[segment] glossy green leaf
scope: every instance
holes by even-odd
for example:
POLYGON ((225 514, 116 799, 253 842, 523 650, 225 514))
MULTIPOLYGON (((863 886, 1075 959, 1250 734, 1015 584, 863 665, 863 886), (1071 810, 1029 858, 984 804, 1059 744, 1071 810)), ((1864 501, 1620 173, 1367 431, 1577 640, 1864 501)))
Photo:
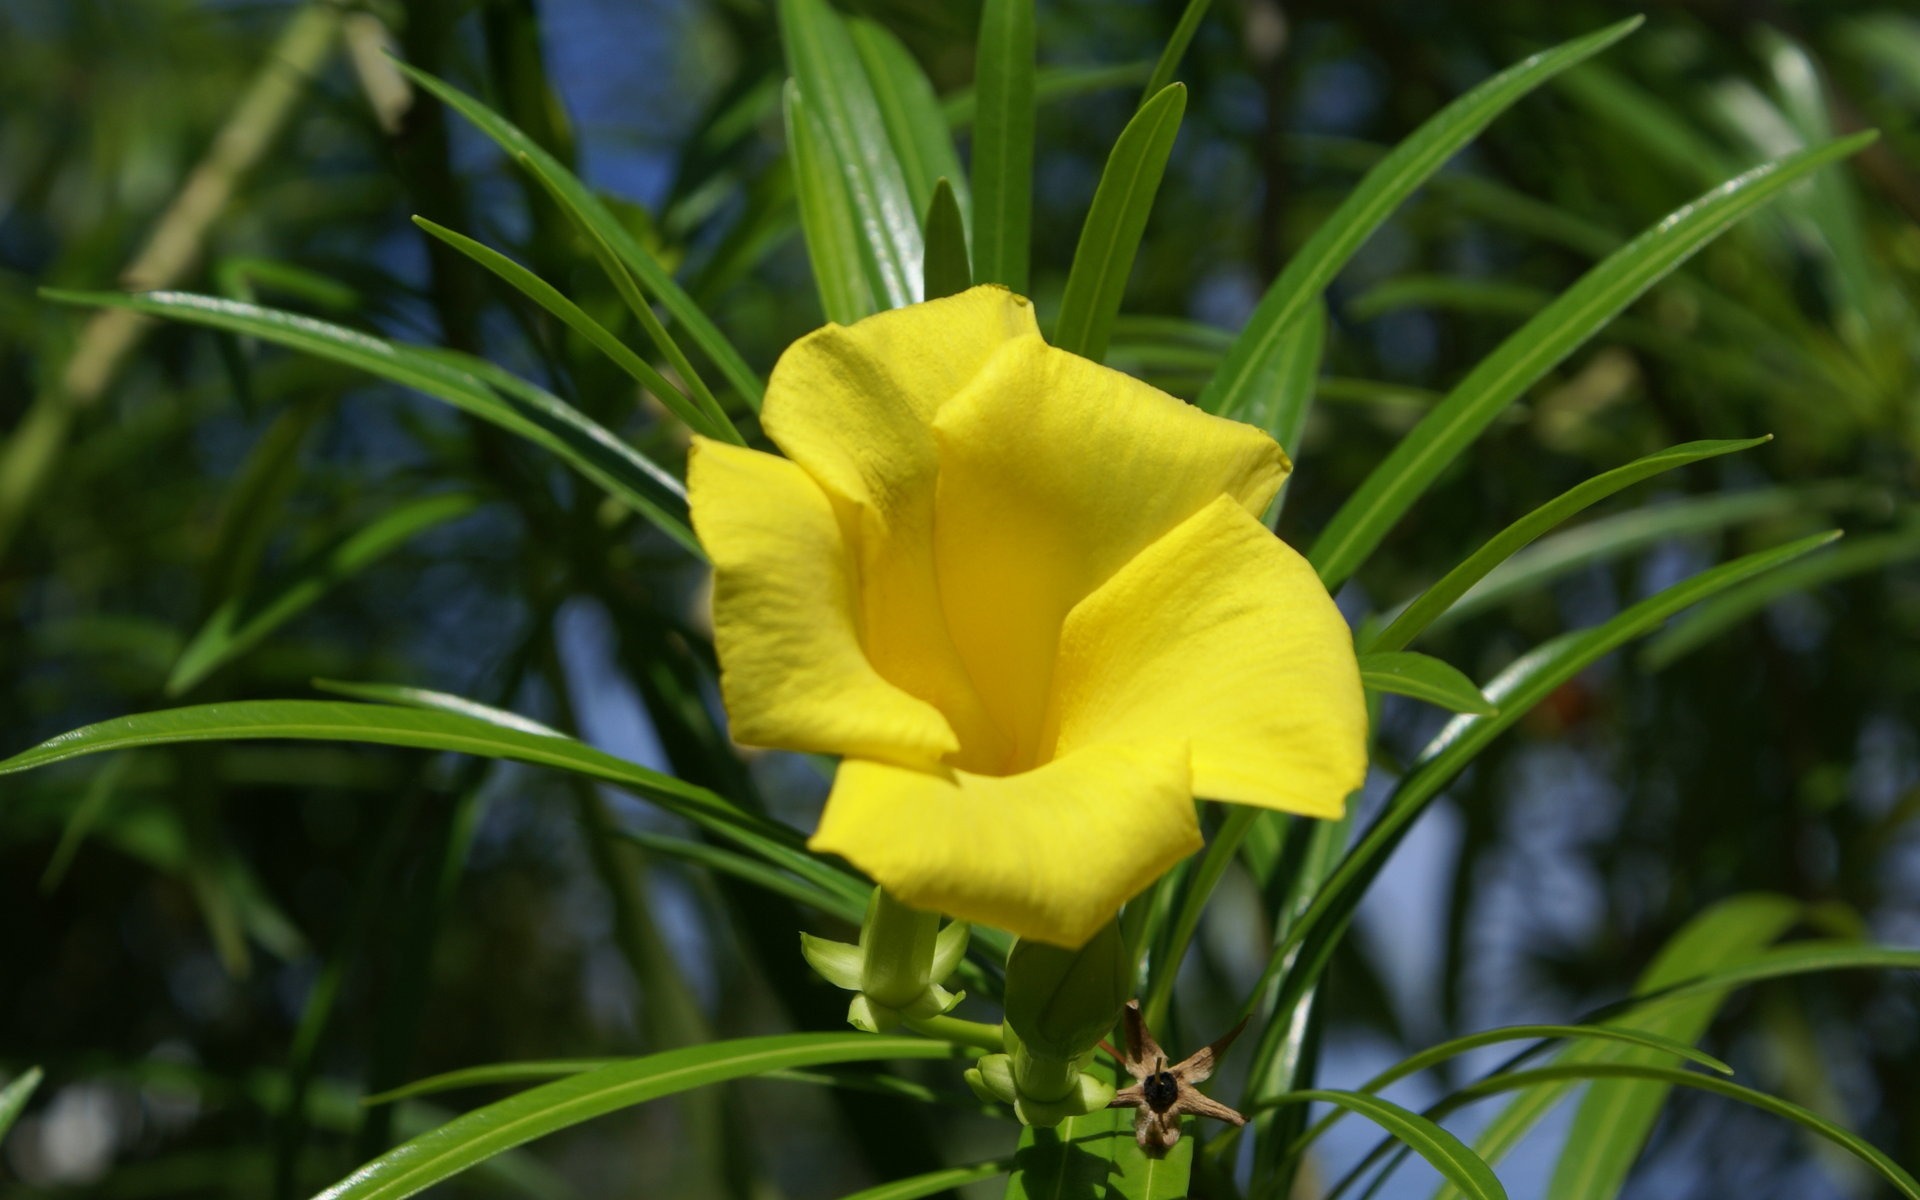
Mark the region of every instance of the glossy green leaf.
POLYGON ((758 377, 712 321, 591 190, 524 132, 476 99, 437 78, 402 62, 397 65, 412 81, 460 113, 515 160, 537 168, 547 181, 567 196, 569 210, 579 214, 637 278, 646 292, 655 298, 752 408, 758 409, 765 388, 758 377))
POLYGON ((427 497, 402 504, 336 542, 291 572, 291 578, 278 582, 272 594, 263 598, 235 595, 219 606, 182 652, 164 687, 169 697, 185 693, 216 670, 258 645, 262 640, 311 607, 335 587, 346 582, 416 536, 472 513, 478 504, 474 497, 455 493, 427 497))
POLYGON ((692 430, 742 446, 744 440, 709 387, 658 316, 612 245, 597 231, 590 214, 579 208, 561 180, 536 161, 523 155, 521 164, 547 191, 552 201, 569 219, 651 343, 678 374, 686 391, 672 390, 659 398, 692 430))
POLYGON ((545 1081, 581 1074, 626 1061, 618 1058, 578 1058, 574 1059, 524 1060, 463 1068, 416 1080, 400 1087, 365 1096, 360 1102, 366 1106, 383 1105, 414 1097, 470 1088, 545 1081))
POLYGON ((1185 108, 1185 86, 1173 83, 1139 110, 1121 133, 1109 157, 1080 236, 1051 341, 1057 347, 1096 361, 1102 361, 1131 271, 1185 108))
POLYGON ((1527 58, 1442 109, 1379 162, 1294 256, 1263 297, 1220 368, 1196 402, 1215 413, 1242 408, 1264 385, 1276 342, 1321 294, 1339 270, 1405 199, 1502 112, 1539 85, 1628 35, 1642 20, 1635 17, 1527 58))
POLYGON ((350 1176, 319 1194, 316 1200, 399 1200, 453 1177, 498 1153, 599 1116, 677 1092, 785 1068, 895 1058, 946 1058, 952 1053, 946 1044, 919 1039, 847 1032, 790 1034, 732 1040, 679 1049, 615 1063, 548 1083, 463 1115, 363 1165, 350 1176))
POLYGON ((1845 542, 1835 550, 1729 592, 1692 613, 1650 641, 1640 657, 1641 666, 1650 671, 1660 670, 1785 597, 1920 557, 1920 523, 1906 529, 1845 542))
POLYGON ((924 272, 926 297, 930 299, 959 294, 973 285, 963 216, 949 181, 944 177, 937 181, 926 215, 924 272))
POLYGON ((925 213, 933 201, 935 184, 942 179, 949 181, 964 227, 972 203, 947 120, 930 81, 907 47, 881 24, 863 17, 848 21, 855 49, 864 67, 890 141, 916 212, 925 213))
MULTIPOLYGON (((1314 898, 1313 904, 1274 954, 1249 998, 1250 1005, 1285 968, 1284 992, 1296 995, 1314 983, 1351 921, 1359 901, 1413 821, 1486 746, 1569 679, 1611 651, 1654 630, 1680 610, 1829 543, 1836 534, 1824 533, 1746 556, 1699 573, 1636 604, 1599 625, 1552 639, 1516 661, 1483 690, 1499 709, 1497 716, 1458 716, 1445 727, 1403 777, 1386 806, 1314 898)), ((1255 1063, 1265 1060, 1268 1032, 1255 1063)), ((1284 995, 1278 1011, 1288 1010, 1284 995)))
POLYGON ((1035 94, 1035 0, 983 0, 978 42, 971 164, 973 207, 974 280, 1004 284, 1019 294, 1027 293, 1031 232, 1035 94))
POLYGON ((867 910, 869 888, 850 875, 838 872, 842 886, 829 889, 818 882, 831 868, 821 863, 822 870, 809 880, 798 879, 754 857, 709 844, 634 830, 620 835, 650 853, 724 874, 858 926, 867 910))
POLYGON ((968 1166, 943 1169, 880 1185, 847 1195, 843 1200, 915 1200, 1006 1174, 1012 1168, 1012 1159, 986 1161, 968 1166))
POLYGON ((1770 435, 1752 439, 1703 441, 1681 444, 1643 457, 1584 481, 1506 527, 1406 606, 1378 636, 1370 640, 1367 648, 1374 651, 1399 651, 1498 566, 1533 541, 1587 507, 1635 483, 1685 465, 1760 445, 1770 440, 1770 435))
POLYGON ((1453 1135, 1430 1119, 1366 1092, 1323 1089, 1305 1089, 1286 1093, 1269 1103, 1284 1104, 1318 1101, 1333 1104, 1366 1117, 1421 1156, 1463 1194, 1481 1200, 1506 1200, 1507 1194, 1487 1162, 1453 1135))
POLYGON ((1683 207, 1601 262, 1480 362, 1433 412, 1392 450, 1329 521, 1308 556, 1330 589, 1345 581, 1434 480, 1480 434, 1497 414, 1661 277, 1745 215, 1813 171, 1862 149, 1874 136, 1863 134, 1759 166, 1683 207))
MULTIPOLYGON (((1448 1106, 1506 1092, 1590 1080, 1596 1081, 1593 1089, 1638 1084, 1665 1090, 1672 1087, 1683 1087, 1718 1094, 1790 1121, 1841 1148, 1866 1163, 1908 1200, 1920 1200, 1920 1182, 1890 1157, 1859 1136, 1799 1105, 1718 1077, 1658 1065, 1618 1062, 1559 1064, 1499 1075, 1462 1088, 1448 1106)), ((1556 1177, 1546 1195, 1556 1200, 1616 1194, 1617 1189, 1586 1187, 1581 1179, 1556 1177)))
POLYGON ((1143 107, 1174 81, 1174 76, 1183 58, 1210 6, 1210 0, 1189 0, 1179 21, 1168 38, 1142 96, 1143 107))
POLYGON ((469 754, 556 768, 632 789, 671 811, 712 828, 742 827, 798 844, 798 834, 749 813, 707 790, 616 757, 568 738, 532 732, 457 713, 386 705, 326 701, 270 700, 197 705, 117 718, 68 732, 0 762, 0 774, 24 771, 92 754, 145 746, 214 741, 275 739, 357 742, 469 754))
POLYGON ((818 126, 794 82, 789 79, 782 96, 789 157, 806 249, 826 319, 844 326, 880 310, 861 251, 856 216, 840 171, 834 165, 824 132, 818 126))
POLYGON ((514 260, 471 238, 415 214, 411 219, 417 227, 458 251, 510 285, 579 334, 683 420, 699 429, 704 421, 696 414, 692 400, 599 322, 554 287, 514 260))
POLYGON ((884 308, 901 307, 921 299, 923 250, 919 216, 922 209, 915 204, 846 20, 825 0, 778 0, 779 25, 788 63, 807 112, 823 135, 829 160, 820 165, 838 167, 856 220, 863 261, 872 273, 876 298, 884 308))
POLYGON ((1469 678, 1449 664, 1429 656, 1403 651, 1369 651, 1359 656, 1362 685, 1368 689, 1408 696, 1455 712, 1491 716, 1499 711, 1469 678))
MULTIPOLYGON (((1751 960, 1779 937, 1801 916, 1801 906, 1784 897, 1766 894, 1747 894, 1727 898, 1693 919, 1669 940, 1636 983, 1636 993, 1654 993, 1699 974, 1751 960)), ((1570 1082, 1526 1091, 1491 1120, 1474 1139, 1477 1151, 1489 1162, 1499 1162, 1575 1085, 1570 1082)), ((1664 1014, 1642 1014, 1620 1022, 1677 1041, 1694 1043, 1703 1035, 1724 1000, 1725 990, 1674 1006, 1664 1014)), ((1642 1064, 1659 1064, 1662 1056, 1656 1051, 1589 1043, 1569 1047, 1558 1056, 1561 1064, 1633 1061, 1642 1064)), ((1667 1089, 1628 1083, 1613 1086, 1630 1090, 1617 1098, 1636 1104, 1649 1124, 1667 1089)), ((1630 1160, 1639 1156, 1638 1141, 1619 1152, 1630 1160)), ((1435 1200, 1454 1200, 1455 1193, 1443 1188, 1435 1200)))
POLYGON ((1166 1028, 1173 988, 1207 902, 1262 810, 1248 806, 1228 805, 1219 829, 1208 838, 1206 849, 1179 889, 1178 907, 1167 930, 1166 937, 1153 956, 1152 969, 1141 1012, 1148 1029, 1166 1028))
POLYGON ((1114 1161, 1122 1143, 1133 1141, 1131 1110, 1107 1109, 1064 1120, 1051 1130, 1023 1126, 1004 1196, 1006 1200, 1079 1200, 1106 1195, 1117 1169, 1114 1161))
MULTIPOLYGON (((757 817, 736 826, 721 827, 702 822, 707 827, 741 846, 761 862, 807 881, 823 901, 829 896, 839 905, 852 907, 857 917, 864 912, 870 889, 864 882, 806 851, 792 829, 757 817)), ((381 683, 314 680, 317 689, 383 705, 395 705, 425 709, 487 724, 512 732, 554 738, 571 745, 582 745, 564 734, 529 718, 458 696, 422 688, 381 683)))
POLYGON ((0 1088, 0 1140, 4 1138, 25 1108, 32 1095, 43 1079, 43 1070, 36 1066, 27 1070, 0 1088))
POLYGON ((554 396, 485 361, 438 348, 406 346, 301 315, 206 296, 172 292, 135 294, 48 291, 42 294, 59 302, 120 308, 256 337, 360 369, 432 396, 548 450, 645 517, 695 555, 700 550, 685 517, 685 487, 637 451, 554 396))
POLYGON ((1594 564, 1611 561, 1673 538, 1711 534, 1741 523, 1780 518, 1806 511, 1820 512, 1834 507, 1853 491, 1850 485, 1842 489, 1788 488, 1780 487, 1676 499, 1629 510, 1545 538, 1514 555, 1432 620, 1433 625, 1446 624, 1487 610, 1518 597, 1535 594, 1553 580, 1594 564))
MULTIPOLYGON (((1113 1161, 1117 1171, 1110 1178, 1106 1194, 1109 1200, 1185 1200, 1189 1195, 1191 1174, 1197 1139, 1190 1135, 1183 1137, 1164 1153, 1150 1154, 1138 1144, 1137 1137, 1125 1136, 1117 1139, 1113 1151, 1113 1161)), ((1119 1110, 1130 1115, 1133 1110, 1119 1110)))
POLYGON ((1770 948, 1731 966, 1705 969, 1690 976, 1679 975, 1689 964, 1680 963, 1657 984, 1650 981, 1640 988, 1637 997, 1612 1007, 1630 1015, 1656 1011, 1667 1004, 1776 979, 1841 970, 1897 970, 1920 971, 1920 949, 1863 945, 1841 941, 1794 942, 1770 948))

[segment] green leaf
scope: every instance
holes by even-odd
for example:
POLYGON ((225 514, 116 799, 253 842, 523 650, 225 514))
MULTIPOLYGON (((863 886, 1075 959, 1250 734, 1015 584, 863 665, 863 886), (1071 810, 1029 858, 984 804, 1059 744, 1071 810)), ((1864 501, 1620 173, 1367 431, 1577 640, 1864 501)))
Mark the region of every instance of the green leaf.
POLYGON ((1362 684, 1368 689, 1389 692, 1419 699, 1454 712, 1490 716, 1497 715, 1498 709, 1464 674, 1445 662, 1425 655, 1402 651, 1376 651, 1360 654, 1359 661, 1362 684))
POLYGON ((876 21, 855 17, 848 22, 856 52, 862 62, 916 212, 925 213, 932 202, 937 181, 948 179, 964 226, 972 205, 945 114, 925 73, 904 44, 876 21))
POLYGON ((670 811, 718 831, 743 828, 798 845, 797 833, 744 810, 712 792, 608 754, 572 739, 515 728, 459 713, 384 705, 324 701, 266 700, 190 706, 113 719, 65 733, 0 762, 0 775, 37 768, 91 754, 155 745, 213 741, 277 739, 355 742, 425 749, 505 759, 569 771, 634 790, 670 811))
POLYGON ((1245 805, 1230 805, 1219 828, 1209 839, 1205 850, 1180 892, 1179 906, 1163 943, 1153 956, 1151 978, 1141 1007, 1146 1027, 1165 1029, 1173 988, 1208 899, 1262 811, 1245 805))
POLYGON ((1174 75, 1210 6, 1210 0, 1189 0, 1173 32, 1169 37, 1143 93, 1142 106, 1158 96, 1162 89, 1174 82, 1174 75))
POLYGON ((1418 129, 1376 165, 1292 259, 1271 286, 1196 403, 1215 414, 1246 407, 1268 382, 1275 343, 1320 295, 1350 257, 1423 182, 1508 107, 1547 80, 1623 38, 1640 24, 1641 18, 1635 17, 1527 58, 1454 101, 1418 129))
POLYGON ((1327 321, 1326 305, 1317 301, 1309 305, 1272 344, 1270 360, 1262 366, 1261 376, 1267 385, 1241 398, 1245 405, 1218 415, 1247 422, 1267 430, 1291 457, 1297 454, 1314 398, 1324 349, 1327 321))
POLYGON ((1317 1101, 1333 1104, 1368 1118, 1426 1160, 1463 1194, 1482 1200, 1506 1200, 1507 1194, 1487 1163, 1460 1140, 1428 1118, 1365 1092, 1317 1089, 1289 1091, 1271 1102, 1276 1105, 1317 1101))
MULTIPOLYGON (((1667 943, 1639 979, 1636 993, 1653 993, 1722 966, 1741 963, 1760 954, 1801 916, 1801 906, 1782 896, 1747 893, 1723 900, 1689 922, 1667 943)), ((1476 1149, 1488 1162, 1497 1162, 1574 1087, 1569 1083, 1528 1091, 1500 1113, 1476 1136, 1476 1149)), ((1623 1024, 1676 1041, 1695 1043, 1705 1032, 1725 997, 1722 991, 1673 1008, 1662 1014, 1638 1016, 1623 1024)), ((1656 1051, 1585 1043, 1568 1048, 1560 1056, 1561 1064, 1630 1061, 1658 1063, 1661 1057, 1656 1051)), ((1642 1112, 1648 1122, 1667 1091, 1655 1086, 1656 1095, 1643 1092, 1640 1099, 1655 1106, 1642 1112)), ((1631 1160, 1640 1153, 1637 1142, 1621 1151, 1631 1160)), ((1435 1200, 1451 1200, 1455 1193, 1442 1188, 1435 1200)))
POLYGON ((847 1195, 843 1200, 915 1200, 1006 1174, 1012 1168, 1012 1159, 988 1161, 967 1166, 943 1169, 880 1185, 847 1195))
POLYGON ((732 1040, 675 1050, 620 1062, 548 1083, 463 1115, 379 1157, 320 1194, 315 1200, 400 1200, 454 1176, 499 1153, 586 1120, 650 1100, 699 1087, 785 1068, 896 1058, 946 1058, 952 1052, 946 1044, 918 1039, 846 1032, 790 1034, 732 1040))
POLYGON ((248 651, 327 594, 409 540, 429 530, 471 514, 477 506, 476 498, 456 493, 431 496, 402 504, 335 543, 293 571, 269 598, 259 601, 244 595, 233 596, 218 607, 180 655, 165 685, 165 694, 172 698, 189 690, 213 672, 248 651))
POLYGON ((1802 488, 1774 488, 1683 498, 1625 511, 1543 539, 1499 566, 1433 620, 1432 625, 1446 624, 1485 611, 1514 598, 1538 593, 1548 582, 1587 566, 1615 559, 1671 538, 1712 533, 1736 524, 1831 508, 1854 489, 1849 483, 1840 489, 1802 488))
POLYGON ((1107 1109, 1064 1120, 1053 1129, 1023 1127, 1004 1197, 1008 1200, 1085 1200, 1106 1195, 1117 1169, 1114 1161, 1122 1143, 1133 1141, 1131 1111, 1123 1109, 1107 1109))
POLYGON ((1514 554, 1573 515, 1634 483, 1685 465, 1753 447, 1771 440, 1771 434, 1753 439, 1700 441, 1681 444, 1643 457, 1584 481, 1506 527, 1405 607, 1380 634, 1369 642, 1368 650, 1399 651, 1487 575, 1514 554))
POLYGON ((577 1059, 524 1060, 457 1069, 417 1080, 396 1088, 362 1097, 361 1104, 368 1107, 387 1104, 420 1096, 468 1088, 544 1081, 581 1074, 626 1061, 618 1058, 581 1058, 577 1059))
MULTIPOLYGON (((1560 1064, 1500 1075, 1463 1087, 1449 1103, 1449 1107, 1499 1093, 1596 1079, 1592 1092, 1604 1087, 1651 1086, 1663 1093, 1670 1087, 1685 1087, 1717 1094, 1791 1121, 1842 1148, 1869 1165, 1905 1197, 1920 1200, 1920 1181, 1868 1141, 1800 1106, 1728 1080, 1674 1068, 1647 1064, 1617 1062, 1560 1064)), ((1609 1188, 1586 1185, 1584 1180, 1556 1176, 1547 1195, 1555 1200, 1617 1195, 1617 1184, 1609 1188)), ((1569 1137, 1569 1147, 1579 1149, 1583 1144, 1576 1141, 1581 1132, 1578 1127, 1569 1137)), ((1638 1154, 1638 1142, 1632 1144, 1633 1158, 1638 1154)))
POLYGON ((847 325, 879 310, 867 269, 862 260, 856 217, 841 174, 831 159, 824 132, 808 110, 796 84, 789 79, 783 92, 785 123, 790 162, 806 249, 824 312, 830 322, 847 325))
MULTIPOLYGON (((810 883, 819 892, 855 909, 855 922, 864 911, 871 890, 865 883, 805 850, 793 830, 756 816, 737 827, 717 826, 701 820, 703 826, 741 845, 761 860, 810 883)), ((568 736, 528 718, 456 695, 408 686, 379 683, 314 680, 315 688, 384 705, 399 705, 445 713, 518 733, 555 738, 572 745, 583 745, 568 736)), ((617 758, 611 762, 632 766, 617 758)))
POLYGON ((189 293, 155 292, 134 295, 47 290, 41 294, 57 302, 120 308, 256 337, 360 369, 434 397, 546 449, 644 516, 696 556, 701 552, 685 517, 685 491, 680 482, 619 439, 549 393, 485 361, 438 348, 406 346, 298 314, 189 293))
MULTIPOLYGON (((869 889, 854 877, 840 873, 845 886, 831 889, 814 882, 803 881, 750 856, 704 843, 634 830, 622 832, 621 836, 653 854, 719 872, 858 926, 865 915, 869 889)), ((821 863, 823 871, 834 870, 821 863)))
POLYGON ((973 286, 963 216, 949 181, 943 177, 937 181, 926 215, 924 274, 927 300, 961 293, 973 286))
POLYGON ((856 220, 863 260, 872 273, 876 297, 887 308, 918 302, 922 294, 922 244, 919 213, 892 145, 878 103, 846 22, 826 0, 778 0, 779 25, 787 59, 806 112, 817 122, 832 161, 820 165, 838 167, 856 220))
POLYGON ((1649 671, 1661 670, 1737 624, 1745 621, 1783 597, 1920 557, 1920 523, 1905 529, 1851 541, 1833 551, 1724 594, 1672 626, 1650 642, 1641 654, 1640 664, 1649 671))
MULTIPOLYGON (((1275 1011, 1285 1013, 1292 1007, 1288 1000, 1312 987, 1351 921, 1359 901, 1413 821, 1486 746, 1569 679, 1618 647, 1655 629, 1675 612, 1829 543, 1836 534, 1823 533, 1749 555, 1704 571, 1637 603, 1600 625, 1554 638, 1516 661, 1483 690, 1499 708, 1497 716, 1458 716, 1445 727, 1403 777, 1382 812, 1323 885, 1308 910, 1277 949, 1250 995, 1249 1006, 1286 969, 1282 999, 1275 1011)), ((1266 1060, 1270 1028, 1256 1054, 1256 1063, 1266 1060)))
POLYGON ((0 1140, 4 1137, 21 1114, 32 1095, 43 1079, 43 1070, 37 1066, 28 1069, 0 1089, 0 1140))
POLYGON ((693 427, 704 428, 704 420, 683 390, 673 384, 610 331, 563 294, 521 264, 473 239, 415 214, 411 219, 415 225, 503 280, 586 339, 644 388, 693 427))
MULTIPOLYGON (((1688 977, 1673 978, 1675 971, 1667 971, 1664 984, 1645 983, 1634 997, 1611 1008, 1630 1014, 1655 1011, 1664 1005, 1705 994, 1717 994, 1754 983, 1800 975, 1838 970, 1920 970, 1920 949, 1860 945, 1849 942, 1813 941, 1776 946, 1728 967, 1706 970, 1688 977)), ((1684 970, 1688 964, 1679 963, 1675 970, 1684 970)))
POLYGON ((1172 84, 1141 108, 1122 131, 1109 157, 1080 236, 1051 341, 1054 346, 1096 361, 1103 360, 1137 251, 1184 112, 1186 93, 1184 85, 1172 84))
POLYGON ((638 279, 644 289, 654 296, 751 407, 758 410, 765 387, 718 328, 591 190, 534 140, 479 101, 435 77, 401 62, 396 64, 414 82, 456 110, 503 149, 509 157, 538 168, 547 181, 567 196, 569 209, 580 215, 638 279))
POLYGON ((1813 171, 1863 148, 1875 135, 1864 134, 1758 166, 1680 209, 1601 262, 1480 362, 1427 417, 1388 454, 1327 524, 1308 556, 1330 589, 1345 581, 1419 496, 1497 414, 1655 282, 1732 224, 1813 171))
POLYGON ((597 232, 589 214, 578 207, 560 180, 532 159, 522 155, 521 165, 545 188, 556 207, 566 215, 650 341, 686 384, 687 390, 671 389, 659 399, 693 430, 742 446, 746 443, 719 402, 658 316, 609 242, 597 232))
POLYGON ((975 111, 971 159, 974 208, 973 241, 974 280, 1004 284, 1017 293, 1027 293, 1032 211, 1035 92, 1035 0, 983 0, 976 61, 975 111))
MULTIPOLYGON (((1197 1139, 1191 1135, 1183 1137, 1163 1153, 1150 1155, 1132 1135, 1118 1138, 1113 1150, 1113 1161, 1117 1170, 1109 1181, 1107 1200, 1186 1200, 1189 1194, 1189 1185, 1197 1139)), ((1130 1114, 1132 1110, 1120 1110, 1130 1114)))

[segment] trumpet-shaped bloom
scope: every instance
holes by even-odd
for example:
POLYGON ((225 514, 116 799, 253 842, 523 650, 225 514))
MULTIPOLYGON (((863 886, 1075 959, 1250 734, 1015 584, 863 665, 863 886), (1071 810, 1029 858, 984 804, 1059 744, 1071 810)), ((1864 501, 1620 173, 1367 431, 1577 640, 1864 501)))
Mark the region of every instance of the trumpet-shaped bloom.
POLYGON ((1071 947, 1085 941, 1130 897, 1200 845, 1194 796, 1333 817, 1364 776, 1365 710, 1350 633, 1312 569, 1258 520, 1290 469, 1283 450, 1261 430, 1208 415, 1128 376, 1045 344, 1025 298, 991 285, 808 335, 776 364, 761 417, 786 458, 697 438, 689 470, 693 523, 715 566, 714 626, 732 735, 742 743, 844 756, 812 847, 849 858, 905 903, 1071 947))

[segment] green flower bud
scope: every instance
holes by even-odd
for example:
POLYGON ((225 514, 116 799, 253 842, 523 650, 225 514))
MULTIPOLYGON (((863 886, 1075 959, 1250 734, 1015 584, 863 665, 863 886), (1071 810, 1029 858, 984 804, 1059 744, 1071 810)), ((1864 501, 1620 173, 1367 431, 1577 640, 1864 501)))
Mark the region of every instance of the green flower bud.
POLYGON ((939 985, 957 966, 968 941, 968 926, 956 922, 940 930, 938 914, 910 909, 876 887, 870 901, 857 946, 801 934, 803 956, 829 983, 858 993, 850 1003, 848 1021, 856 1027, 869 1032, 882 1032, 898 1026, 903 1019, 924 1019, 943 1014, 957 1005, 964 994, 949 992, 939 985))
POLYGON ((1129 960, 1117 923, 1110 922, 1080 949, 1070 950, 1040 942, 1017 941, 1008 958, 1005 1007, 1005 1023, 1034 1057, 1069 1060, 1089 1054, 1115 1025, 1130 993, 1129 960))

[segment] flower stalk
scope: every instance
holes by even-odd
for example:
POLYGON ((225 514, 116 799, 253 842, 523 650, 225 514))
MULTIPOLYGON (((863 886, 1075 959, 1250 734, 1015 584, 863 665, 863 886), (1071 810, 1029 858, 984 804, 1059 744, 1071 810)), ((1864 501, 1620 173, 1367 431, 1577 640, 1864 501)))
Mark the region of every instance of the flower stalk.
POLYGON ((959 921, 940 929, 940 914, 911 909, 880 888, 874 888, 857 945, 802 934, 802 953, 812 967, 832 984, 857 993, 849 1005, 848 1023, 868 1032, 887 1032, 907 1021, 928 1021, 942 1016, 958 1004, 964 993, 950 992, 940 985, 957 966, 968 942, 969 926, 959 921))

